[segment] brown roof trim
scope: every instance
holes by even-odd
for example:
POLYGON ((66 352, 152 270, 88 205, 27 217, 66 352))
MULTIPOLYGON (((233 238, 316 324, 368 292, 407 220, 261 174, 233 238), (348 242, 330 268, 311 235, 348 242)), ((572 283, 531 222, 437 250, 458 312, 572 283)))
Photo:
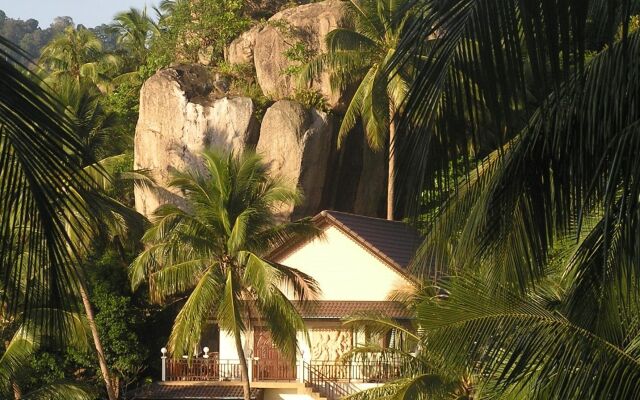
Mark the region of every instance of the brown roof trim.
MULTIPOLYGON (((210 399, 221 400, 244 399, 242 386, 237 386, 217 385, 213 382, 193 382, 193 384, 186 385, 181 382, 173 384, 156 382, 148 386, 144 386, 137 389, 130 393, 127 398, 133 400, 202 400, 210 399)), ((262 389, 251 388, 250 396, 252 400, 262 398, 262 389)))
POLYGON ((292 301, 293 304, 305 320, 339 320, 360 315, 373 315, 380 314, 388 318, 396 320, 409 320, 414 318, 413 313, 404 306, 401 302, 393 301, 379 301, 323 300, 321 301, 292 301))
MULTIPOLYGON (((337 228, 375 257, 412 282, 417 283, 418 279, 401 266, 359 235, 337 219, 331 215, 330 211, 323 210, 312 218, 312 222, 319 228, 323 228, 327 226, 333 226, 337 228)), ((281 258, 290 254, 301 247, 306 243, 306 239, 298 239, 277 248, 267 255, 267 258, 276 262, 281 258)), ((357 215, 358 217, 375 219, 377 218, 357 215)), ((393 223, 404 224, 403 222, 397 221, 387 221, 393 223)))

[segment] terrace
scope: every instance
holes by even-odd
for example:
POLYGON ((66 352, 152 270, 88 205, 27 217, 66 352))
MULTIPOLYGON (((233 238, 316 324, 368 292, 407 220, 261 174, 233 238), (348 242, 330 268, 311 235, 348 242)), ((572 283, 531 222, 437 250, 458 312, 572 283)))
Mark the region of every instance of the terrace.
MULTIPOLYGON (((249 379, 254 387, 261 387, 260 383, 269 383, 268 387, 289 387, 291 383, 299 383, 311 388, 322 397, 329 399, 337 399, 367 387, 382 383, 400 377, 400 366, 398 361, 378 356, 373 356, 366 360, 331 361, 319 360, 297 360, 295 366, 278 359, 261 359, 257 357, 248 359, 249 369, 249 379)), ((182 358, 174 359, 167 357, 165 350, 162 357, 162 381, 169 383, 208 382, 218 382, 223 385, 240 384, 242 374, 239 359, 221 359, 218 352, 210 352, 205 348, 204 356, 194 358, 182 358)))

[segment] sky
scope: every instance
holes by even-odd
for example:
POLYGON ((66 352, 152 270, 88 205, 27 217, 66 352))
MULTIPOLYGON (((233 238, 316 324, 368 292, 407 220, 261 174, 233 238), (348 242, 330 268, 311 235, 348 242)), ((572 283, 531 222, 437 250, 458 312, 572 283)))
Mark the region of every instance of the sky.
POLYGON ((119 12, 127 10, 132 7, 141 9, 147 6, 150 14, 152 14, 152 6, 158 4, 160 0, 0 0, 0 10, 4 11, 8 17, 16 19, 19 18, 25 20, 31 18, 38 20, 40 28, 45 28, 49 26, 53 19, 58 16, 70 16, 76 24, 82 24, 89 27, 111 22, 113 16, 119 12))

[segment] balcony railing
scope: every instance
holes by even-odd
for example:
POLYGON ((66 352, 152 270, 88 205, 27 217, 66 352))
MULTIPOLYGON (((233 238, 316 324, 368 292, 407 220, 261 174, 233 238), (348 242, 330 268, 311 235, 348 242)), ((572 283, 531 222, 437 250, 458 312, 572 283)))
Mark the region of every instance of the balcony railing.
POLYGON ((336 382, 356 382, 360 383, 367 382, 385 382, 400 377, 400 372, 399 363, 391 361, 373 360, 353 361, 339 362, 317 361, 312 360, 309 365, 315 369, 324 379, 336 382))
MULTIPOLYGON (((163 358, 164 368, 163 380, 172 381, 241 381, 242 371, 239 360, 220 359, 217 353, 209 353, 207 358, 177 359, 163 358)), ((339 362, 317 361, 313 360, 305 365, 312 367, 316 374, 326 381, 348 383, 377 382, 385 382, 399 377, 400 371, 397 362, 382 360, 371 360, 339 362)), ((250 380, 255 381, 302 381, 306 372, 302 368, 299 360, 297 367, 282 360, 258 359, 248 359, 250 380)))
POLYGON ((217 380, 224 381, 241 380, 242 374, 241 366, 238 360, 220 360, 217 353, 209 353, 209 358, 177 359, 166 359, 166 374, 165 379, 171 381, 204 381, 217 380))

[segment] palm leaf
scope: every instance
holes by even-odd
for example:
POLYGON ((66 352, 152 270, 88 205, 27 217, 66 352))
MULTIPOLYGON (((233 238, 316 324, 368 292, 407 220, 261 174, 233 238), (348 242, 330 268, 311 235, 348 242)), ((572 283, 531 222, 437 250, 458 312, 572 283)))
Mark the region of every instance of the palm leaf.
MULTIPOLYGON (((0 198, 3 208, 0 218, 1 255, 4 261, 0 274, 4 288, 19 287, 18 280, 43 282, 40 290, 52 309, 74 309, 77 305, 74 293, 78 285, 76 247, 71 243, 67 228, 72 221, 69 217, 77 213, 87 224, 92 216, 85 207, 85 201, 92 189, 93 181, 82 169, 77 157, 85 154, 82 144, 73 133, 69 122, 60 111, 59 105, 54 99, 26 69, 17 62, 17 55, 22 54, 2 38, 3 49, 0 64, 0 73, 3 77, 0 90, 0 157, 2 190, 0 198)), ((39 305, 29 291, 33 288, 27 285, 24 292, 4 291, 2 302, 15 312, 20 304, 27 318, 39 305)), ((45 334, 56 334, 47 327, 51 321, 39 320, 45 334)), ((75 235, 90 234, 83 228, 77 225, 75 235)))
POLYGON ((544 308, 534 295, 525 298, 507 289, 495 289, 474 278, 456 278, 446 285, 449 295, 445 301, 423 303, 418 309, 419 321, 427 332, 425 339, 430 349, 443 355, 448 362, 464 364, 476 359, 479 375, 495 378, 494 384, 504 389, 512 384, 524 385, 529 384, 548 393, 555 398, 581 396, 587 398, 601 398, 604 394, 623 398, 636 396, 637 387, 632 383, 640 371, 640 364, 620 348, 587 330, 576 325, 562 316, 544 308))

